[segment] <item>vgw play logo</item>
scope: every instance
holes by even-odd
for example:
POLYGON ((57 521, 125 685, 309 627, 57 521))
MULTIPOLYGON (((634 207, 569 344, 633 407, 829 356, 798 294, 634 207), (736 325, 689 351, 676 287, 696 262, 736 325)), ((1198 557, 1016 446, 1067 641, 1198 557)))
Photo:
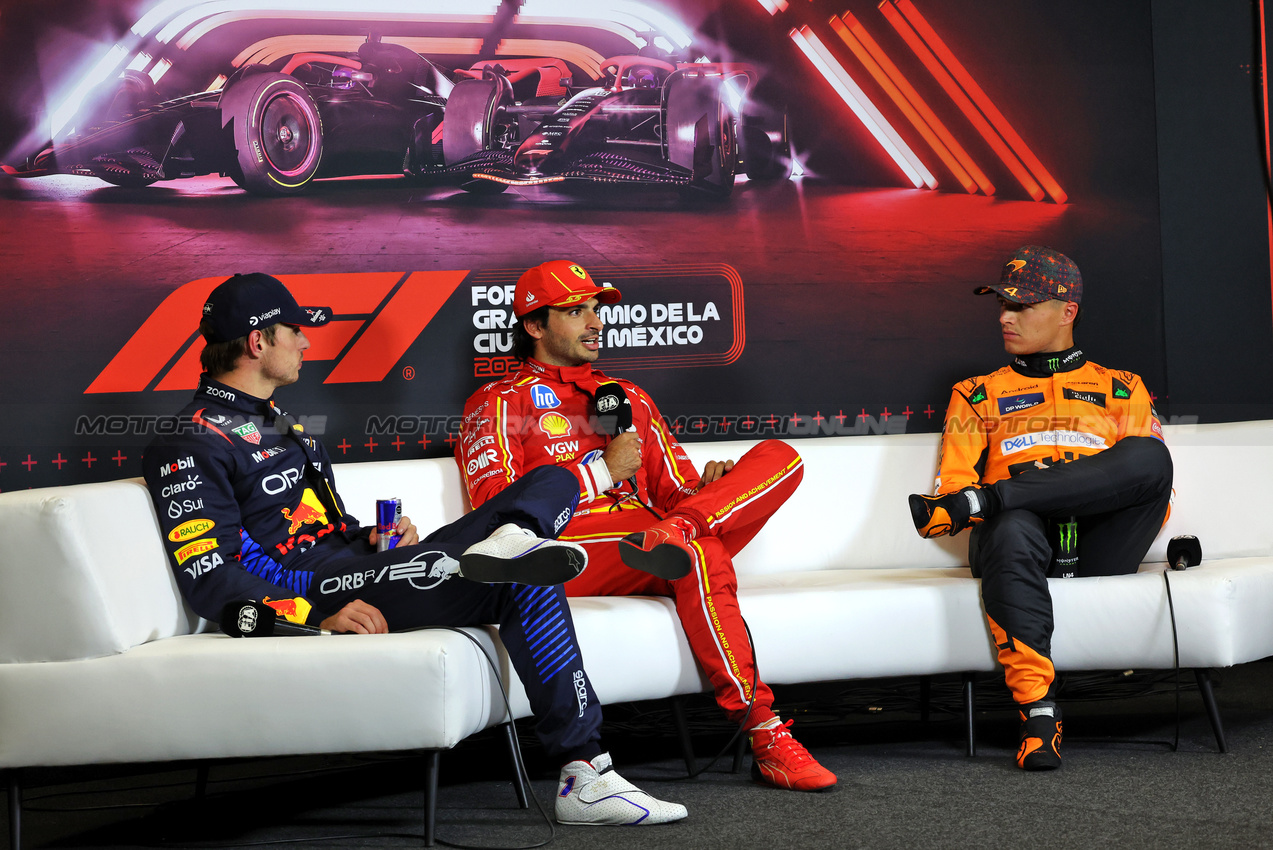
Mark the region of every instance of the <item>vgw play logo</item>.
MULTIPOLYGON (((338 360, 323 383, 381 382, 469 273, 466 269, 428 272, 352 273, 278 276, 302 306, 315 304, 331 307, 335 317, 324 326, 305 330, 312 346, 305 354, 305 361, 338 360)), ((147 390, 187 390, 197 388, 200 373, 199 356, 204 345, 196 324, 208 295, 225 277, 195 280, 178 288, 158 306, 84 392, 87 393, 141 392, 147 390)))

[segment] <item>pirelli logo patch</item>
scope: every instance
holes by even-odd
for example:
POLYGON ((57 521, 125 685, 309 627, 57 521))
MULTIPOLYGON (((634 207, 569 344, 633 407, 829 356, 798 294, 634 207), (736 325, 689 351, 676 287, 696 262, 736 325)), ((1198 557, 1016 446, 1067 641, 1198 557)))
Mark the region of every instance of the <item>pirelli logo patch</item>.
POLYGON ((1098 392, 1075 390, 1067 387, 1063 389, 1063 397, 1066 399, 1085 402, 1102 408, 1106 408, 1106 394, 1098 392))

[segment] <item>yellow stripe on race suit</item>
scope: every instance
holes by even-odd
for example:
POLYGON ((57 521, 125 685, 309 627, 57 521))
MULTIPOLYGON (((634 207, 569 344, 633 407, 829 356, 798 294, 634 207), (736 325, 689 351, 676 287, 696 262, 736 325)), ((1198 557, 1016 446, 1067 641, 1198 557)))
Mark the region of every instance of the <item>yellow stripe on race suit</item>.
POLYGON ((511 484, 516 478, 511 462, 512 453, 508 447, 509 443, 507 431, 507 402, 498 395, 495 399, 494 421, 495 433, 499 450, 501 467, 505 475, 506 482, 511 484))
POLYGON ((752 488, 746 493, 726 504, 714 513, 710 519, 709 526, 714 527, 725 521, 735 511, 739 509, 754 498, 762 496, 783 479, 794 471, 802 466, 803 462, 801 457, 797 456, 785 468, 768 479, 752 488))
POLYGON ((696 575, 699 580, 700 597, 703 613, 709 624, 718 652, 728 674, 744 703, 749 702, 751 698, 751 684, 744 678, 737 662, 736 657, 712 598, 707 568, 707 557, 697 540, 689 542, 696 575))
POLYGON ((646 404, 644 397, 641 397, 642 404, 646 406, 647 413, 653 430, 659 443, 664 456, 664 466, 673 482, 678 488, 687 486, 687 480, 681 475, 673 453, 670 433, 667 432, 661 418, 646 404))

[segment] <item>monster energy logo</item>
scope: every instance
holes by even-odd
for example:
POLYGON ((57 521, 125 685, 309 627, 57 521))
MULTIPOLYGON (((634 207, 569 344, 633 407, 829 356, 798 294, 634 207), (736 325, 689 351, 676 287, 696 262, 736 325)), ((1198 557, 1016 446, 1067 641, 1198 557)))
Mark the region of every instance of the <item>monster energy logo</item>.
POLYGON ((1058 532, 1060 549, 1065 552, 1073 552, 1077 545, 1077 522, 1074 520, 1058 523, 1058 532))
POLYGON ((1060 360, 1059 358, 1049 358, 1047 361, 1047 366, 1050 371, 1055 371, 1059 368, 1060 360))

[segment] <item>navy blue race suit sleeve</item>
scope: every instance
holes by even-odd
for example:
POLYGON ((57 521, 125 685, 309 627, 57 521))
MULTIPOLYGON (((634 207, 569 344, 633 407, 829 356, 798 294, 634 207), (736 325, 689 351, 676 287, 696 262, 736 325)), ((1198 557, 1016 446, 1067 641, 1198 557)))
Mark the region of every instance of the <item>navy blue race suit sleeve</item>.
POLYGON ((200 438, 180 445, 156 443, 147 450, 142 466, 164 539, 164 544, 179 589, 197 615, 217 622, 226 603, 244 599, 287 599, 297 596, 291 589, 269 582, 245 570, 240 560, 242 523, 233 485, 238 457, 209 443, 224 438, 212 431, 200 438))

